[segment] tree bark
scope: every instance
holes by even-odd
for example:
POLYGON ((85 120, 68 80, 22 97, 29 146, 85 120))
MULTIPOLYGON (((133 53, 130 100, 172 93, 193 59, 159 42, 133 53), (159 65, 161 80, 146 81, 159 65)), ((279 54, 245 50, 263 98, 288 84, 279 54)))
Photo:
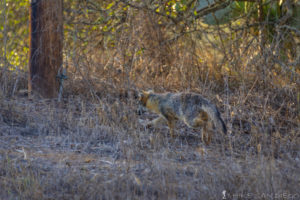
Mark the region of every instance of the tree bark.
POLYGON ((46 98, 55 98, 58 94, 59 82, 57 78, 58 69, 62 66, 63 28, 63 0, 32 0, 30 7, 30 38, 29 73, 28 89, 30 93, 37 93, 46 98))

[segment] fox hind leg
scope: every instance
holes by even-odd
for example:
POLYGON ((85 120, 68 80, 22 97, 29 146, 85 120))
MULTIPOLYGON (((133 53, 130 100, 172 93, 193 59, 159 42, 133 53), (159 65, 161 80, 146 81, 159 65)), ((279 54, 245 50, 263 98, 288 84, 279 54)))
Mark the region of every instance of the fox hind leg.
POLYGON ((195 118, 191 119, 185 119, 184 121, 188 126, 193 128, 204 127, 207 123, 209 119, 208 114, 205 112, 203 111, 199 113, 195 118))
POLYGON ((202 133, 201 138, 202 142, 203 142, 207 145, 209 145, 211 141, 211 134, 209 130, 207 129, 207 125, 205 124, 202 128, 202 133))
POLYGON ((193 122, 188 125, 194 128, 202 127, 201 128, 201 138, 202 142, 203 142, 207 145, 209 145, 211 141, 211 135, 210 131, 211 123, 208 114, 206 112, 202 111, 203 112, 200 112, 198 116, 191 121, 193 122))

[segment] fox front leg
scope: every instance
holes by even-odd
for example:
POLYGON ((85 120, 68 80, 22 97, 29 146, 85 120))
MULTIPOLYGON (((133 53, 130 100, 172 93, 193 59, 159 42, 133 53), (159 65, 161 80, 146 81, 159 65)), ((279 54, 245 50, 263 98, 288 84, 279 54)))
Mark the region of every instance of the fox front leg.
POLYGON ((175 121, 172 121, 168 120, 168 126, 170 130, 170 134, 172 138, 176 137, 174 135, 174 131, 175 121))
POLYGON ((149 128, 154 126, 155 127, 161 125, 166 124, 167 120, 162 116, 159 117, 154 119, 147 123, 146 122, 146 127, 149 128))
POLYGON ((161 116, 153 120, 146 124, 148 125, 146 125, 149 129, 149 127, 154 126, 162 125, 167 123, 169 128, 171 137, 174 138, 174 133, 175 121, 173 120, 168 120, 163 116, 161 116))

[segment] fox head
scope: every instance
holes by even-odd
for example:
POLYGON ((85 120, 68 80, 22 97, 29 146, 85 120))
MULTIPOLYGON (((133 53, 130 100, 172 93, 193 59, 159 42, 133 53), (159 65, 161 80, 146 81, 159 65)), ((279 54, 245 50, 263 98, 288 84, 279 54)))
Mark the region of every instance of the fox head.
POLYGON ((152 91, 142 91, 139 95, 139 104, 145 107, 147 103, 147 101, 151 92, 152 91))
POLYGON ((143 91, 139 93, 138 102, 138 114, 140 115, 145 112, 146 112, 146 108, 145 110, 149 96, 150 95, 152 91, 143 91))

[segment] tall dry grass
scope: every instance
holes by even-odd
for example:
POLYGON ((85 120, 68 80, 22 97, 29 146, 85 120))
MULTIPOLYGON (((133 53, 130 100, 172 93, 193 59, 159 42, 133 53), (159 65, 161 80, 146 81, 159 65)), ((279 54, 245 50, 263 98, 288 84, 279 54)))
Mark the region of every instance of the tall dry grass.
MULTIPOLYGON (((177 36, 169 29, 156 24, 157 18, 153 13, 130 11, 127 19, 128 27, 121 31, 113 48, 99 48, 95 45, 95 37, 86 38, 87 46, 74 36, 66 37, 65 58, 69 78, 64 86, 64 94, 62 102, 52 99, 29 98, 23 92, 27 84, 26 72, 18 72, 1 69, 0 110, 0 198, 5 199, 221 199, 224 193, 228 199, 299 199, 300 162, 299 97, 299 62, 290 54, 284 63, 276 53, 277 43, 266 47, 259 51, 259 40, 254 37, 244 38, 245 32, 237 30, 235 38, 231 39, 228 30, 212 29, 199 23, 196 32, 177 36), (150 112, 142 116, 136 115, 137 102, 134 90, 153 89, 158 92, 194 91, 210 99, 218 105, 230 132, 228 136, 215 134, 212 143, 208 146, 202 144, 200 130, 191 130, 179 122, 176 126, 176 139, 169 136, 167 127, 163 126, 150 129, 138 123, 139 119, 150 120, 156 116, 150 112), (289 63, 296 63, 293 69, 289 63)), ((85 27, 78 26, 78 31, 85 27)))

